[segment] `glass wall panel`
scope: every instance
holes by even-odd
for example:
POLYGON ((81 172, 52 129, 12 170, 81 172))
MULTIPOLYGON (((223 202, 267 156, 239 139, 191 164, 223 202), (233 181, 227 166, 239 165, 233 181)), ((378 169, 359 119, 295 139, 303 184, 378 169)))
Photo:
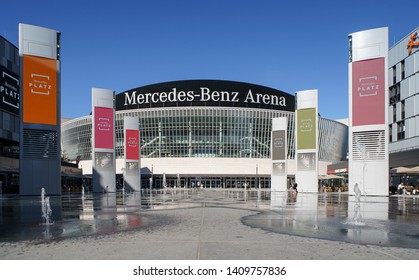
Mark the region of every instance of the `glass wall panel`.
MULTIPOLYGON (((288 117, 288 158, 294 158, 295 150, 295 135, 294 113, 290 112, 263 109, 229 108, 185 107, 181 108, 166 108, 116 111, 116 158, 124 158, 123 119, 125 115, 135 116, 139 118, 141 151, 142 158, 175 157, 201 157, 246 158, 270 158, 270 151, 272 118, 283 117, 288 117)), ((83 160, 91 159, 91 115, 66 122, 62 126, 62 141, 63 149, 71 160, 76 159, 78 155, 83 160)), ((347 126, 324 118, 319 118, 319 156, 320 160, 335 161, 343 160, 347 152, 347 126)))

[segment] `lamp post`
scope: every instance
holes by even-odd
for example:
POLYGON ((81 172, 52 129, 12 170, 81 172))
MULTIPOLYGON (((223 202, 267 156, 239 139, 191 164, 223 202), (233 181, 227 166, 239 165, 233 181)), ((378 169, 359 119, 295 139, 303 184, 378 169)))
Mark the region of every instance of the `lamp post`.
POLYGON ((260 190, 260 185, 258 173, 258 164, 256 164, 256 174, 255 187, 258 187, 260 190))
POLYGON ((153 171, 154 167, 152 163, 151 175, 150 186, 150 190, 151 192, 153 187, 153 183, 154 169, 153 171))
POLYGON ((257 202, 256 206, 259 207, 260 203, 261 196, 261 192, 259 179, 258 172, 258 164, 256 164, 256 181, 258 186, 257 193, 257 202))
POLYGON ((122 176, 122 188, 124 191, 125 187, 126 173, 126 168, 122 167, 124 168, 121 168, 122 176))

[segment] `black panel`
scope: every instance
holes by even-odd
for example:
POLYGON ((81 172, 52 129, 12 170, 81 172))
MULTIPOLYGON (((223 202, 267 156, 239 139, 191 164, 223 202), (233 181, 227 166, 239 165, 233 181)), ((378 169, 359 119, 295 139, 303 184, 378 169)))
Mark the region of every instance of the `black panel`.
POLYGON ((171 107, 199 106, 218 107, 238 107, 259 108, 286 111, 295 111, 295 97, 287 93, 271 88, 253 84, 238 82, 218 80, 186 80, 182 81, 178 81, 161 83, 135 88, 121 93, 116 96, 116 111, 124 110, 148 108, 171 107))
POLYGON ((11 113, 15 115, 19 115, 19 77, 15 74, 9 70, 0 65, 0 108, 11 113))
POLYGON ((411 149, 413 150, 403 151, 404 152, 390 153, 389 156, 389 166, 390 168, 403 167, 411 167, 416 166, 418 165, 419 153, 419 149, 411 149))

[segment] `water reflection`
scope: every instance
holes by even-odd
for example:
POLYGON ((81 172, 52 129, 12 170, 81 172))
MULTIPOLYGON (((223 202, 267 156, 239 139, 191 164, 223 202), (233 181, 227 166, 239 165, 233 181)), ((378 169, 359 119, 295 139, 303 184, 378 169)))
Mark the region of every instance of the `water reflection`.
POLYGON ((323 193, 315 194, 309 193, 277 192, 255 189, 208 189, 204 190, 177 188, 142 192, 94 194, 71 194, 50 197, 53 224, 47 226, 43 224, 41 201, 40 197, 0 196, 0 241, 34 240, 44 240, 98 234, 105 234, 141 228, 155 224, 167 223, 177 215, 176 209, 195 209, 199 207, 223 207, 227 212, 229 208, 254 210, 255 214, 240 219, 244 224, 274 232, 362 244, 373 244, 415 248, 419 248, 419 196, 368 197, 363 195, 359 201, 345 193, 323 193), (358 209, 362 216, 362 224, 352 223, 358 209))
POLYGON ((272 194, 271 211, 246 218, 245 223, 252 226, 257 226, 275 232, 340 241, 362 244, 371 244, 415 248, 419 248, 419 206, 419 196, 387 197, 378 197, 362 196, 359 201, 345 193, 323 193, 315 194, 299 193, 295 196, 288 192, 272 194), (353 223, 359 209, 362 216, 361 223, 353 223))
POLYGON ((30 239, 46 239, 72 237, 94 234, 103 234, 140 227, 142 223, 141 208, 141 195, 134 193, 125 197, 118 193, 108 193, 99 195, 88 194, 81 196, 73 194, 58 196, 50 196, 50 202, 51 206, 53 223, 49 225, 45 225, 42 221, 42 209, 39 198, 29 197, 1 197, 1 210, 0 241, 10 241, 30 239))

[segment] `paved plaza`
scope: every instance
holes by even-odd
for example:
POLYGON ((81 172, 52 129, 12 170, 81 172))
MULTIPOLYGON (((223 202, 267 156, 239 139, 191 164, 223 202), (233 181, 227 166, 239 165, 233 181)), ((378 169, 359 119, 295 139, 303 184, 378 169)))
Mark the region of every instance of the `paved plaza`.
POLYGON ((0 197, 2 216, 0 243, 0 260, 47 260, 51 259, 74 260, 152 260, 300 260, 419 260, 419 196, 362 197, 359 201, 345 193, 321 193, 317 194, 284 192, 272 194, 268 191, 209 189, 199 190, 169 189, 146 193, 120 193, 97 196, 89 194, 82 198, 79 194, 69 194, 51 198, 53 224, 47 225, 29 220, 31 216, 41 216, 38 199, 0 197))

